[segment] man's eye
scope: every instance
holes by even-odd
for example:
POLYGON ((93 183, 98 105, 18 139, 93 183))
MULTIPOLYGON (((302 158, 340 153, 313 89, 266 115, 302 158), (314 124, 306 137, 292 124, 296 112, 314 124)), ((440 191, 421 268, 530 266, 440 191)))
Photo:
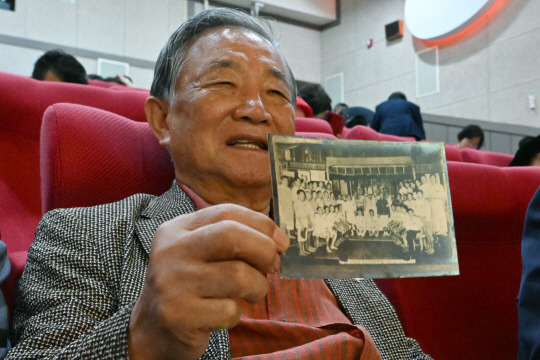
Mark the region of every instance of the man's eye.
POLYGON ((286 96, 279 90, 277 90, 273 89, 275 90, 270 90, 270 93, 273 94, 278 95, 284 98, 286 98, 286 96))

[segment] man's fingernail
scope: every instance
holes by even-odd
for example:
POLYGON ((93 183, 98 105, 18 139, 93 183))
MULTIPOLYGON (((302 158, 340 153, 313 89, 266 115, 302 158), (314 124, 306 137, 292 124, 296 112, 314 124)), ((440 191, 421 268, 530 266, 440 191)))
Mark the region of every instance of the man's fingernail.
POLYGON ((288 237, 282 229, 277 228, 274 232, 273 236, 278 246, 278 251, 281 252, 286 250, 289 246, 290 242, 288 237))
POLYGON ((280 256, 278 255, 277 254, 274 262, 274 273, 279 273, 280 271, 280 256))

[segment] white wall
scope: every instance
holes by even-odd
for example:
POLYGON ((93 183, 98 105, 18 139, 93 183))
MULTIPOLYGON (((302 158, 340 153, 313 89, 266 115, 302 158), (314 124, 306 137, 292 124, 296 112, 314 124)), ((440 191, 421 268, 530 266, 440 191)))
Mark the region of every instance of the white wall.
POLYGON ((420 105, 423 112, 451 116, 536 127, 540 127, 540 112, 528 108, 527 98, 530 92, 536 92, 540 104, 540 15, 540 0, 507 0, 502 9, 476 30, 455 43, 439 49, 440 71, 440 93, 416 98, 415 77, 415 54, 427 47, 413 38, 406 29, 403 39, 389 43, 385 41, 384 25, 403 18, 404 0, 342 0, 341 25, 322 32, 321 55, 321 79, 343 71, 344 77, 345 101, 350 105, 358 105, 373 108, 392 92, 400 89, 413 101, 420 105), (374 46, 368 50, 365 44, 368 38, 374 38, 374 46))
MULTIPOLYGON (((50 48, 65 47, 87 50, 142 60, 146 62, 155 62, 161 48, 169 36, 187 17, 188 0, 161 0, 157 1, 135 0, 17 0, 15 12, 0 10, 0 35, 4 35, 51 44, 50 48)), ((314 82, 320 82, 320 55, 321 33, 317 31, 287 24, 275 24, 280 49, 288 60, 293 71, 299 80, 314 82)), ((26 75, 31 74, 35 60, 43 53, 44 49, 29 47, 25 45, 0 43, 0 71, 26 75)), ((150 88, 153 72, 153 64, 145 66, 131 66, 130 73, 137 87, 150 88)), ((85 67, 88 73, 97 73, 97 58, 76 56, 85 67)), ((202 11, 202 3, 195 2, 195 11, 202 11)))
POLYGON ((317 83, 321 83, 321 32, 300 27, 288 24, 281 23, 274 26, 280 51, 286 59, 293 72, 296 79, 308 82, 317 83))
MULTIPOLYGON (((53 44, 57 47, 65 46, 154 62, 161 48, 170 34, 187 18, 187 0, 162 0, 158 1, 132 0, 16 0, 16 12, 0 11, 0 34, 53 44)), ((0 70, 30 76, 35 60, 45 51, 38 49, 0 43, 0 70)), ((150 86, 153 71, 152 67, 131 67, 130 74, 133 78, 136 86, 146 88, 150 86)), ((78 58, 89 73, 96 73, 97 58, 78 58)))

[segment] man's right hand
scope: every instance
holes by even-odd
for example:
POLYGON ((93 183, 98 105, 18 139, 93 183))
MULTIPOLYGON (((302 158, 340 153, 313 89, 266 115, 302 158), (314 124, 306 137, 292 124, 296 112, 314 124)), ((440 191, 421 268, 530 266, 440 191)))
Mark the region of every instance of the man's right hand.
POLYGON ((279 254, 288 248, 289 241, 286 235, 269 217, 240 206, 231 204, 223 204, 209 207, 191 214, 183 215, 161 225, 154 235, 146 278, 143 290, 133 309, 129 326, 129 355, 131 359, 197 359, 204 354, 212 331, 234 327, 240 319, 241 311, 235 299, 242 299, 254 303, 264 298, 267 292, 266 274, 280 271, 279 254))

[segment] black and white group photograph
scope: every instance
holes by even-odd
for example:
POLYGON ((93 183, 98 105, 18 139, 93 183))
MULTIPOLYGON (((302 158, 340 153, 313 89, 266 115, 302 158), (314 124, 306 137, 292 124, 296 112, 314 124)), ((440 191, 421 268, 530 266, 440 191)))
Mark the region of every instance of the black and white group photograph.
POLYGON ((291 247, 282 257, 282 276, 291 278, 304 277, 341 278, 354 277, 396 277, 454 275, 459 273, 444 151, 441 143, 423 142, 384 142, 317 139, 272 135, 270 143, 274 198, 274 219, 291 239, 291 247))

